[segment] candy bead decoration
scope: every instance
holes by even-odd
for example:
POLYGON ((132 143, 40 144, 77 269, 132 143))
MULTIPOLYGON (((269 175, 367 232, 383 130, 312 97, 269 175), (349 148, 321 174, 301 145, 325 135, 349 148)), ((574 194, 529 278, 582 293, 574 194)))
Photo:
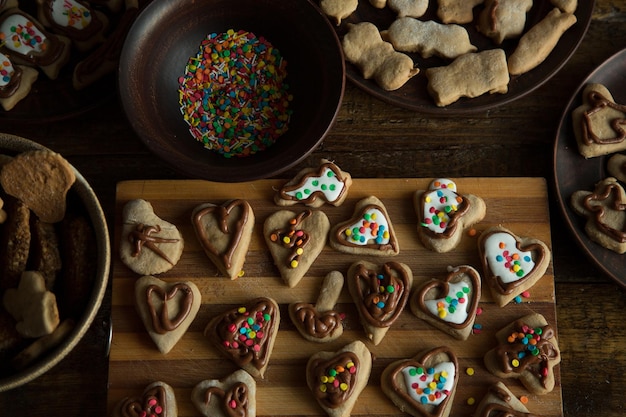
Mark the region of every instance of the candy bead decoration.
POLYGON ((38 29, 34 23, 25 16, 20 14, 12 14, 5 19, 0 25, 0 39, 4 42, 6 47, 12 51, 24 55, 43 54, 47 49, 47 37, 38 29))
POLYGON ((471 291, 470 287, 466 284, 462 282, 457 283, 449 283, 449 292, 445 297, 440 299, 426 300, 424 302, 429 311, 434 315, 447 322, 458 324, 464 323, 467 319, 469 306, 468 297, 471 291))
POLYGON ((423 217, 422 226, 427 228, 435 233, 444 233, 447 229, 453 214, 459 210, 459 205, 463 202, 463 198, 456 193, 456 185, 452 180, 440 179, 432 182, 428 189, 433 191, 429 191, 424 197, 423 217))
POLYGON ((340 197, 344 190, 345 185, 342 179, 338 178, 335 172, 331 167, 325 166, 319 176, 311 176, 307 178, 302 185, 292 190, 287 190, 283 193, 298 200, 307 200, 316 193, 322 194, 324 199, 330 203, 334 202, 340 197))
POLYGON ((454 384, 456 368, 452 362, 443 362, 433 367, 426 368, 422 367, 409 366, 403 369, 402 373, 404 377, 407 391, 415 401, 421 404, 438 405, 449 396, 454 384))
POLYGON ((503 283, 507 284, 518 280, 525 277, 528 273, 534 269, 535 263, 532 258, 532 253, 529 251, 520 251, 517 247, 517 243, 516 238, 507 233, 502 232, 492 234, 484 241, 486 259, 494 275, 499 276, 503 283))

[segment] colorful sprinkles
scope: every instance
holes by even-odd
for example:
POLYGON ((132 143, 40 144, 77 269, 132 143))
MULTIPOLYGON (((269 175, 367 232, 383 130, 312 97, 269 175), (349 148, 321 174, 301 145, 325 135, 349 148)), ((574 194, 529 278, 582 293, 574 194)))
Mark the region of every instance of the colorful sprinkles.
MULTIPOLYGON (((392 294, 396 291, 396 287, 390 284, 388 285, 384 285, 385 278, 384 274, 377 274, 377 278, 379 286, 378 287, 378 292, 381 296, 387 294, 392 294)), ((385 301, 385 297, 376 296, 372 298, 372 301, 376 307, 380 309, 384 309, 386 305, 385 301)))
POLYGON ((351 379, 343 377, 344 373, 355 375, 358 369, 353 361, 349 361, 343 365, 338 365, 326 370, 326 373, 319 378, 319 390, 324 393, 331 391, 331 390, 345 392, 350 388, 349 384, 344 381, 348 381, 351 379))
POLYGON ((253 315, 243 306, 238 308, 237 313, 247 317, 238 327, 234 322, 229 325, 228 330, 231 334, 235 335, 232 339, 232 341, 224 340, 223 343, 226 348, 238 349, 242 346, 249 348, 256 352, 261 351, 260 341, 265 337, 265 329, 270 325, 272 315, 258 311, 253 315))
POLYGON ((523 277, 526 273, 522 267, 522 261, 527 262, 532 262, 532 259, 530 255, 513 252, 506 249, 507 245, 504 241, 499 244, 499 248, 503 251, 498 255, 496 257, 496 261, 499 262, 504 263, 504 266, 509 269, 510 272, 518 277, 523 277))
POLYGON ((421 404, 431 404, 442 400, 446 397, 450 395, 450 391, 446 387, 449 375, 445 370, 438 372, 434 368, 416 367, 412 367, 407 370, 409 376, 412 378, 416 378, 418 381, 411 383, 411 388, 418 397, 421 404))
POLYGON ((422 226, 428 228, 436 233, 440 233, 445 232, 449 224, 452 214, 459 210, 459 204, 463 203, 463 198, 455 193, 456 185, 453 181, 436 180, 429 187, 434 190, 424 195, 424 210, 422 226))
POLYGON ((447 313, 453 314, 455 313, 460 303, 462 305, 467 302, 467 296, 470 292, 470 288, 467 286, 463 286, 461 290, 456 292, 453 296, 451 295, 446 296, 445 298, 437 303, 438 316, 443 319, 449 314, 447 313))
POLYGON ((185 68, 184 75, 179 78, 179 99, 180 109, 193 137, 207 148, 227 157, 251 155, 272 145, 287 130, 292 110, 288 107, 293 98, 285 81, 287 76, 287 63, 276 48, 264 38, 243 30, 235 31, 231 29, 226 32, 209 34, 202 42, 198 54, 190 58, 185 68))
POLYGON ((543 331, 542 327, 532 328, 526 325, 523 325, 519 332, 513 332, 508 336, 507 341, 510 344, 520 344, 526 347, 517 353, 517 356, 511 359, 511 366, 514 368, 518 368, 521 364, 522 359, 528 355, 537 356, 540 354, 540 350, 537 345, 540 342, 543 331))
POLYGON ((349 242, 360 245, 367 245, 372 239, 377 245, 388 244, 390 237, 390 235, 384 214, 379 209, 370 209, 365 212, 362 217, 360 222, 351 227, 346 228, 344 231, 346 238, 349 242))

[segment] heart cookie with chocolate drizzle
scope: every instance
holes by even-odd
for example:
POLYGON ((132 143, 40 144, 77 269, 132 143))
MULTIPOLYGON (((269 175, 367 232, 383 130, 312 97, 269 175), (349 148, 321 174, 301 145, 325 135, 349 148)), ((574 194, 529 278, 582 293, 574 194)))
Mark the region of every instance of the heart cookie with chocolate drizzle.
POLYGON ((324 212, 307 210, 297 213, 286 210, 280 210, 269 216, 264 223, 264 237, 271 254, 283 280, 291 288, 295 287, 305 275, 326 244, 330 223, 324 212))
POLYGON ((156 381, 147 386, 140 397, 126 397, 118 403, 113 411, 113 417, 141 416, 142 415, 150 416, 155 415, 170 417, 177 417, 178 411, 175 394, 171 386, 161 381, 156 381))
POLYGON ((450 267, 448 274, 442 279, 432 279, 423 283, 412 296, 410 302, 410 308, 413 314, 454 337, 461 340, 466 340, 471 333, 476 316, 476 312, 481 294, 481 279, 477 270, 467 264, 456 267, 450 267))
POLYGON ((412 358, 395 361, 385 368, 381 377, 381 387, 384 393, 401 411, 416 417, 447 417, 450 413, 459 377, 457 356, 448 347, 442 346, 419 354, 412 358))
POLYGON ((485 395, 478 405, 474 416, 477 417, 503 416, 512 417, 532 417, 536 415, 530 413, 526 407, 502 382, 498 381, 489 387, 485 395))
POLYGON ((206 254, 223 275, 232 279, 238 278, 241 274, 250 242, 255 218, 252 208, 247 201, 239 199, 227 202, 222 205, 207 203, 195 207, 192 213, 192 224, 199 242, 206 254))
POLYGON ((366 261, 360 261, 351 265, 348 272, 348 289, 357 308, 361 323, 365 330, 367 338, 377 345, 381 342, 390 327, 398 318, 407 304, 413 280, 412 270, 405 264, 397 262, 389 262, 379 265, 366 261))
POLYGON ((533 286, 537 281, 543 277, 551 261, 551 251, 545 243, 538 239, 530 237, 520 237, 504 227, 496 226, 483 231, 478 240, 478 249, 483 268, 483 276, 488 284, 494 299, 499 306, 503 307, 520 294, 533 286))
POLYGON ((183 282, 169 283, 151 276, 143 276, 135 282, 135 298, 137 310, 148 333, 161 353, 166 354, 174 347, 186 332, 198 313, 201 303, 201 293, 195 284, 189 281, 183 282))
POLYGON ((263 378, 272 352, 280 321, 280 312, 277 303, 271 298, 260 297, 240 306, 228 310, 213 318, 204 329, 204 335, 209 338, 210 343, 224 356, 232 361, 253 376, 263 378))
POLYGON ((329 417, 349 417, 354 406, 360 394, 367 384, 371 373, 372 361, 371 354, 363 342, 357 340, 334 352, 324 351, 318 352, 311 356, 306 366, 306 381, 316 400, 329 417))
POLYGON ((215 379, 202 381, 193 388, 191 395, 192 402, 199 412, 206 417, 255 417, 256 413, 256 382, 254 378, 244 370, 241 369, 231 374, 225 378, 220 380, 215 379))

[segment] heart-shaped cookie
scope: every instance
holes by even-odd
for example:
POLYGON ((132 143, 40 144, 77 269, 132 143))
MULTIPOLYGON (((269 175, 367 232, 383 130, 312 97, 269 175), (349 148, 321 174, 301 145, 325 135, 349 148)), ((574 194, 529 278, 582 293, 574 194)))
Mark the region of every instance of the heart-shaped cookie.
POLYGON ((204 334, 218 351, 231 360, 254 377, 264 378, 264 373, 268 365, 280 322, 280 312, 277 303, 271 298, 262 297, 253 300, 246 304, 228 310, 213 318, 204 329, 204 334))
POLYGON ((191 395, 192 404, 206 417, 255 417, 256 413, 256 382, 253 377, 241 368, 222 380, 204 380, 197 384, 193 389, 191 395))
POLYGON ((489 285, 493 297, 498 305, 502 307, 507 304, 518 295, 532 287, 539 279, 543 277, 550 263, 551 257, 551 251, 545 243, 538 239, 527 237, 519 237, 509 230, 499 225, 485 230, 478 239, 478 247, 483 269, 483 276, 489 285))
POLYGON ((144 325, 155 344, 161 353, 166 354, 175 346, 185 333, 195 318, 201 305, 201 293, 195 284, 191 281, 181 282, 167 282, 151 276, 144 276, 135 281, 135 296, 136 306, 144 325))
POLYGON ((117 404, 113 412, 113 417, 144 416, 153 416, 176 417, 178 410, 175 395, 171 386, 161 381, 156 381, 147 386, 140 397, 129 397, 125 398, 117 404))
POLYGON ((376 345, 380 343, 390 327, 396 320, 402 312, 408 300, 413 280, 412 270, 405 264, 397 262, 388 262, 381 265, 366 261, 360 261, 352 264, 348 271, 348 289, 357 308, 361 322, 368 338, 376 345))
POLYGON ((418 354, 414 358, 395 361, 386 367, 381 376, 381 387, 385 395, 402 411, 416 417, 447 417, 453 402, 459 376, 457 356, 447 347, 443 346, 418 354))
POLYGON ((192 213, 192 224, 199 242, 206 254, 220 271, 223 274, 231 279, 235 279, 239 277, 243 267, 248 249, 254 225, 255 217, 251 206, 247 201, 239 199, 227 202, 222 205, 207 203, 195 207, 192 213))
POLYGON ((576 213, 586 218, 585 231, 590 239, 604 247, 620 254, 626 253, 626 193, 624 189, 615 178, 609 177, 597 183, 593 192, 581 190, 574 192, 571 197, 571 205, 576 213))
POLYGON ((503 416, 512 417, 526 417, 533 416, 525 406, 502 382, 498 381, 490 386, 486 394, 477 406, 474 416, 477 417, 503 416))
POLYGON ((304 303, 302 302, 289 304, 288 309, 291 320, 297 329, 304 338, 310 341, 322 343, 334 340, 343 335, 343 327, 341 315, 333 309, 343 288, 344 278, 342 274, 338 271, 331 271, 325 278, 319 295, 316 304, 304 303))
POLYGON ((264 224, 264 237, 271 254, 283 280, 291 288, 295 287, 305 275, 326 244, 330 224, 326 215, 321 211, 306 210, 298 213, 286 210, 282 210, 274 213, 267 218, 264 224))
POLYGON ((552 391, 555 385, 555 377, 553 369, 560 362, 561 357, 554 329, 548 323, 541 314, 534 313, 516 320, 497 332, 496 337, 498 345, 485 354, 484 362, 489 372, 500 378, 512 378, 519 379, 530 392, 537 394, 545 394, 552 391))
POLYGON ((125 265, 140 275, 154 275, 168 271, 175 266, 182 254, 184 246, 184 239, 176 226, 158 217, 150 203, 141 199, 136 199, 128 202, 124 207, 122 215, 123 221, 120 245, 120 256, 125 265))
POLYGON ((381 200, 373 196, 361 200, 356 204, 353 215, 350 219, 339 223, 332 229, 330 236, 330 246, 341 252, 353 254, 364 254, 376 256, 393 256, 399 253, 400 247, 387 211, 381 200))
POLYGON ((311 356, 306 366, 306 376, 307 384, 319 404, 330 417, 349 417, 354 406, 360 394, 367 384, 371 372, 372 362, 371 354, 363 342, 357 340, 334 352, 320 351, 311 356))
POLYGON ((481 293, 481 279, 477 270, 467 264, 449 269, 448 274, 442 279, 432 279, 425 282, 415 291, 410 301, 410 307, 413 314, 458 339, 463 340, 467 339, 472 330, 481 293))

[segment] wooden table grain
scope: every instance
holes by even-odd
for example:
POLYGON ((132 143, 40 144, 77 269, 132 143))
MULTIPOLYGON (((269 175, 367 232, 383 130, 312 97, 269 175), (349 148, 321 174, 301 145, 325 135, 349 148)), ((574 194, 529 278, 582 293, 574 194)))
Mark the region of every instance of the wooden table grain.
MULTIPOLYGON (((313 165, 322 157, 330 157, 357 178, 446 177, 479 177, 483 176, 544 177, 552 185, 553 171, 552 164, 554 140, 560 117, 570 97, 588 73, 616 52, 626 47, 626 0, 597 0, 589 30, 578 50, 558 74, 530 95, 508 105, 468 116, 427 116, 388 105, 348 84, 338 119, 324 143, 302 165, 313 165)), ((616 417, 626 414, 623 395, 626 390, 626 320, 622 317, 626 306, 626 293, 622 287, 604 275, 585 257, 562 220, 552 188, 550 204, 559 341, 562 353, 561 374, 564 415, 616 417)), ((110 228, 114 229, 115 187, 118 181, 137 179, 185 179, 152 155, 139 140, 126 120, 118 100, 115 96, 96 109, 70 120, 41 124, 0 121, 0 130, 34 140, 63 154, 92 184, 107 214, 110 228)), ((111 306, 109 293, 87 335, 70 355, 46 374, 25 386, 0 394, 0 416, 106 416, 108 363, 107 352, 111 306)), ((281 176, 287 179, 298 170, 299 165, 281 176)))

